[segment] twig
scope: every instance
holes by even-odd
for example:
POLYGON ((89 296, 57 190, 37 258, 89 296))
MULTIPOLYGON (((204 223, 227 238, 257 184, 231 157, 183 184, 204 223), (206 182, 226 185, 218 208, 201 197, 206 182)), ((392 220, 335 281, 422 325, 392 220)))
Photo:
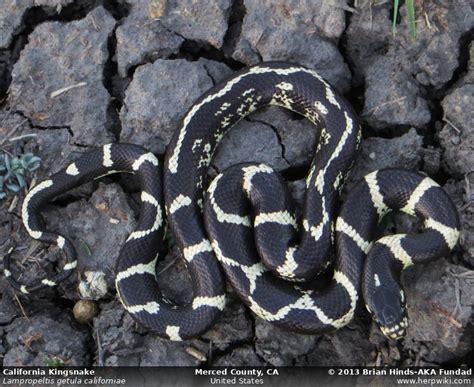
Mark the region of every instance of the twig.
POLYGON ((193 347, 188 346, 188 347, 185 348, 185 351, 190 355, 202 362, 206 361, 207 359, 206 355, 204 353, 193 347))
POLYGON ((451 122, 448 118, 444 117, 443 116, 442 120, 449 124, 457 133, 461 134, 462 132, 459 128, 454 125, 455 124, 451 122))
POLYGON ((80 31, 76 31, 76 33, 73 33, 71 37, 70 36, 66 42, 66 44, 69 44, 70 43, 77 38, 78 35, 80 35, 80 31))
POLYGON ((0 147, 0 150, 9 155, 12 157, 14 157, 14 155, 10 152, 9 151, 2 147, 0 147))
POLYGON ((170 268, 170 267, 174 265, 174 264, 178 258, 178 256, 177 256, 171 261, 161 270, 157 273, 157 276, 161 275, 164 272, 170 268))
POLYGON ((98 366, 100 367, 104 365, 103 356, 102 346, 100 340, 99 332, 99 328, 98 327, 95 329, 96 333, 96 337, 98 352, 97 361, 98 359, 98 366))
POLYGON ((41 245, 41 243, 40 242, 35 240, 34 242, 33 240, 30 246, 24 255, 24 259, 21 262, 22 266, 23 265, 31 258, 33 258, 33 262, 37 262, 37 258, 35 258, 33 254, 41 245))
POLYGON ((472 194, 471 190, 471 186, 469 178, 469 175, 474 172, 468 172, 470 173, 466 173, 464 177, 465 183, 465 189, 466 193, 467 201, 468 204, 472 204, 472 198, 471 194, 472 194))
POLYGON ((473 279, 474 281, 474 270, 468 270, 461 273, 456 273, 451 270, 447 270, 448 273, 454 277, 461 278, 469 279, 473 279))
POLYGON ((373 13, 372 4, 373 3, 369 2, 369 30, 372 31, 373 27, 373 13))
POLYGON ((8 213, 12 213, 15 209, 18 203, 18 196, 14 196, 10 205, 7 211, 8 213))
POLYGON ((19 306, 24 317, 29 321, 29 317, 27 315, 23 306, 21 302, 16 294, 14 294, 14 297, 19 306))
POLYGON ((456 278, 455 281, 455 287, 454 292, 455 290, 455 296, 456 302, 455 307, 451 315, 452 318, 456 318, 457 315, 461 308, 460 295, 460 291, 459 278, 456 278))
MULTIPOLYGON (((9 109, 3 118, 1 126, 3 126, 12 113, 12 109, 9 109)), ((18 95, 15 95, 10 102, 10 106, 11 106, 15 105, 17 101, 18 95)), ((11 95, 11 85, 12 87, 11 83, 6 92, 6 95, 11 95)))
POLYGON ((5 141, 19 129, 22 125, 28 121, 28 119, 24 119, 24 120, 15 126, 10 132, 6 134, 2 140, 0 141, 0 145, 3 145, 5 141))
POLYGON ((433 303, 432 306, 433 310, 435 311, 445 319, 450 325, 454 326, 459 329, 462 328, 462 323, 455 319, 449 311, 442 307, 437 303, 433 303))
POLYGON ((33 137, 37 137, 37 134, 33 133, 29 133, 31 134, 26 134, 10 138, 9 141, 9 142, 13 142, 24 138, 33 137))
POLYGON ((377 358, 376 356, 375 366, 379 367, 382 366, 383 362, 382 361, 382 356, 381 352, 377 352, 377 358))
POLYGON ((432 28, 432 26, 429 20, 429 17, 427 13, 425 11, 424 13, 425 21, 428 28, 429 29, 431 30, 432 28))
POLYGON ((386 105, 399 103, 407 98, 408 97, 404 96, 397 99, 385 102, 378 105, 368 110, 364 115, 365 117, 374 113, 381 107, 386 105))
POLYGON ((356 14, 358 13, 356 9, 356 8, 351 7, 347 5, 344 5, 339 8, 343 10, 346 11, 347 11, 351 13, 356 13, 356 14))
POLYGON ((50 98, 54 98, 62 94, 75 88, 76 88, 88 85, 87 84, 87 82, 80 82, 80 83, 62 88, 52 92, 51 91, 50 98))
POLYGON ((209 363, 212 363, 213 357, 213 343, 212 338, 209 342, 209 347, 208 351, 209 357, 209 363))

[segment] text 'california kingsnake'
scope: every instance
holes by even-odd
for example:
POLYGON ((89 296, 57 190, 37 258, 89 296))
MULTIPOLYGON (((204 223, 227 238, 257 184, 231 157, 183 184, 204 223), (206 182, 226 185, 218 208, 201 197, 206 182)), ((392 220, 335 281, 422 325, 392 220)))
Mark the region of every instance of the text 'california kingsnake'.
POLYGON ((416 263, 428 262, 447 254, 457 243, 460 228, 456 208, 445 192, 432 180, 417 173, 395 169, 372 172, 356 185, 338 212, 339 194, 353 163, 361 138, 359 124, 349 105, 314 71, 290 63, 270 62, 246 68, 211 89, 191 106, 168 147, 163 172, 163 186, 157 158, 139 146, 127 144, 108 144, 83 156, 29 191, 23 203, 22 214, 25 226, 32 238, 57 245, 64 251, 67 261, 61 272, 55 278, 43 280, 30 286, 21 285, 12 278, 7 257, 5 271, 15 288, 26 294, 46 286, 53 286, 67 277, 76 266, 76 252, 67 237, 41 229, 38 210, 46 203, 62 192, 103 175, 119 172, 136 173, 141 189, 141 206, 137 228, 128 238, 121 251, 116 268, 116 285, 121 302, 132 316, 162 337, 174 340, 184 340, 200 335, 210 328, 225 305, 225 275, 237 293, 256 315, 282 328, 306 334, 318 334, 340 328, 352 320, 361 290, 367 308, 386 336, 395 339, 403 337, 406 327, 405 298, 399 279, 402 269, 416 263), (232 167, 207 184, 207 170, 217 145, 226 132, 241 119, 254 111, 268 105, 277 105, 299 113, 312 122, 319 131, 319 139, 307 178, 302 220, 297 218, 285 181, 267 165, 245 164, 232 167), (162 295, 155 277, 156 259, 164 236, 164 212, 186 262, 194 290, 192 302, 186 305, 174 305, 162 295), (390 210, 399 210, 423 219, 424 231, 418 234, 396 234, 373 241, 379 220, 390 210), (327 270, 334 254, 333 277, 325 288, 316 290, 308 282, 327 270))

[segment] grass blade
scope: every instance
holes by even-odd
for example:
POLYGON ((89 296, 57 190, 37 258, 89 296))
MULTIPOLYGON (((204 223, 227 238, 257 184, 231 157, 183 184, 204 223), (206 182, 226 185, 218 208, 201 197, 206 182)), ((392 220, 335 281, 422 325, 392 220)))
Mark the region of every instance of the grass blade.
POLYGON ((396 27, 397 21, 399 4, 399 0, 394 0, 393 9, 393 13, 392 30, 392 34, 395 35, 396 31, 396 27))
POLYGON ((415 11, 414 0, 406 0, 406 5, 407 11, 408 21, 410 32, 413 38, 417 37, 416 36, 416 26, 415 11))

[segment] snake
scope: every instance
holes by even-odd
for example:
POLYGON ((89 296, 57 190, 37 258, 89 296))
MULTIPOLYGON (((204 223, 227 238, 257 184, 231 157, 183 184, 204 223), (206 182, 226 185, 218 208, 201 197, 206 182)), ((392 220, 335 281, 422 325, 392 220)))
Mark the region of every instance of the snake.
POLYGON ((22 205, 22 220, 27 231, 33 239, 56 245, 64 252, 65 263, 57 273, 32 284, 23 284, 15 279, 10 269, 10 253, 5 258, 5 273, 14 288, 25 295, 56 285, 68 277, 77 266, 77 253, 68 237, 45 229, 40 214, 40 208, 60 194, 81 184, 109 174, 127 172, 135 175, 139 186, 140 209, 136 228, 122 245, 117 261, 115 281, 118 297, 132 317, 162 338, 179 341, 203 335, 216 321, 226 305, 226 282, 230 283, 235 292, 256 316, 286 330, 307 334, 321 334, 340 329, 352 320, 361 299, 384 335, 391 340, 401 339, 407 331, 406 299, 400 280, 401 271, 415 264, 426 264, 448 254, 457 244, 460 228, 457 210, 447 193, 432 179, 420 173, 396 168, 374 171, 362 178, 347 194, 341 205, 340 198, 345 183, 349 176, 362 140, 361 126, 351 106, 315 71, 300 65, 286 62, 264 62, 240 70, 206 92, 185 113, 167 148, 163 163, 152 153, 138 145, 119 143, 107 144, 84 154, 58 172, 34 186, 27 194, 22 205), (238 122, 253 112, 269 105, 279 106, 297 113, 311 122, 317 132, 317 143, 305 182, 306 188, 302 209, 298 212, 283 177, 267 165, 259 163, 243 163, 232 166, 208 181, 209 166, 216 148, 226 133, 238 122), (192 283, 193 294, 191 302, 181 304, 173 302, 162 292, 156 277, 156 266, 166 227, 171 230, 179 247, 192 283), (423 224, 420 233, 379 236, 380 221, 389 211, 399 211, 418 217, 423 224))

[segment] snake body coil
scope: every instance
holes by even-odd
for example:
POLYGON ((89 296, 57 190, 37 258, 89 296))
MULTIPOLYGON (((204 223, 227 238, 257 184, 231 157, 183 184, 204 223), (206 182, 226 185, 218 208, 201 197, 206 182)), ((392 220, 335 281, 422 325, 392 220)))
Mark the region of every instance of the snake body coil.
POLYGON ((386 336, 393 339, 402 337, 406 329, 405 298, 398 280, 401 270, 415 263, 426 262, 447 254, 458 241, 459 223, 456 209, 446 193, 433 180, 416 173, 394 169, 374 172, 366 176, 351 192, 338 214, 339 195, 353 162, 361 137, 359 125, 349 105, 315 72, 300 66, 279 62, 268 62, 244 69, 210 90, 194 103, 184 117, 167 150, 163 171, 164 179, 162 191, 158 162, 154 155, 137 146, 124 144, 109 144, 85 155, 31 190, 23 203, 23 221, 32 238, 58 245, 66 253, 67 263, 56 277, 30 286, 21 285, 13 279, 7 265, 5 272, 15 287, 26 294, 45 286, 54 286, 72 272, 76 263, 75 250, 67 238, 41 229, 38 216, 39 208, 60 193, 102 175, 126 171, 138 175, 141 188, 141 209, 137 229, 128 238, 121 251, 117 264, 116 285, 120 299, 129 313, 160 336, 173 340, 183 340, 197 336, 208 330, 225 305, 225 282, 222 270, 240 297, 258 316, 283 328, 303 333, 316 334, 340 328, 352 320, 362 288, 366 306, 386 336), (306 190, 302 219, 297 219, 290 196, 281 177, 265 165, 247 164, 232 167, 216 177, 205 192, 207 171, 215 149, 223 135, 241 119, 256 110, 267 105, 278 105, 301 114, 319 129, 319 140, 306 182, 306 190), (162 295, 155 277, 156 258, 163 237, 164 211, 186 262, 194 290, 192 302, 187 305, 174 305, 162 295), (374 241, 378 221, 389 210, 399 210, 420 217, 424 224, 424 232, 414 235, 397 234, 374 241), (334 252, 335 258, 332 278, 324 289, 316 290, 308 283, 330 266, 334 252))

